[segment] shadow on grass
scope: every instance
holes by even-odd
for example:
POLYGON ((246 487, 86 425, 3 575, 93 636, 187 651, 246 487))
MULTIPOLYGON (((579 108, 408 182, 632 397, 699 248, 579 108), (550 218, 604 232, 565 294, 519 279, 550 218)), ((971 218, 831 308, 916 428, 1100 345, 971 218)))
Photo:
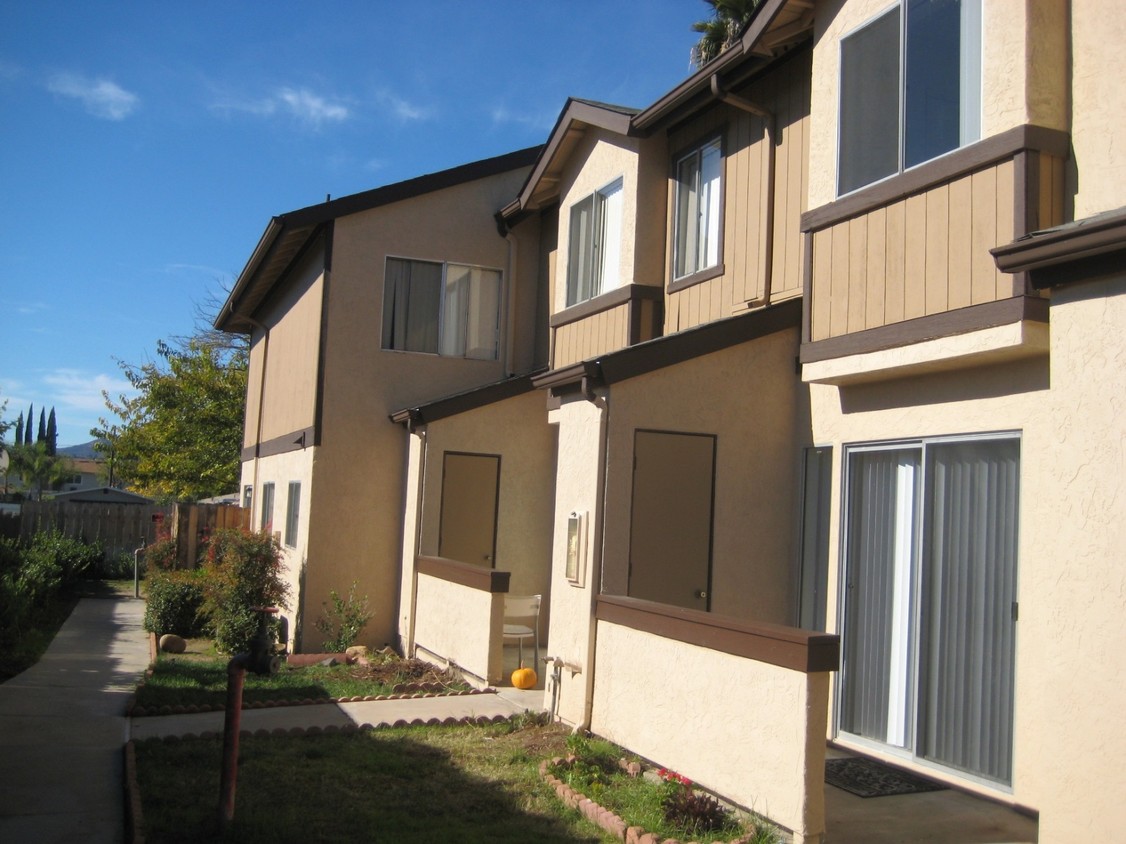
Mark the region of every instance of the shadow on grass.
MULTIPOLYGON (((163 705, 225 705, 228 675, 225 661, 183 661, 172 658, 161 658, 157 668, 157 673, 139 688, 136 700, 138 704, 147 707, 157 707, 163 705)), ((264 678, 248 672, 244 678, 243 703, 268 700, 300 700, 332 697, 340 691, 319 682, 318 675, 326 672, 315 667, 292 669, 283 666, 277 675, 264 678)))
MULTIPOLYGON (((234 822, 225 835, 220 835, 216 816, 221 741, 197 739, 170 744, 147 742, 137 745, 138 776, 143 798, 145 840, 149 842, 227 841, 252 842, 440 842, 599 842, 601 838, 584 830, 578 817, 563 810, 534 773, 535 763, 517 749, 481 752, 492 757, 487 773, 470 772, 465 761, 475 759, 474 745, 449 750, 410 730, 387 730, 341 735, 298 738, 248 737, 242 740, 234 822)), ((474 741, 493 741, 483 731, 474 741)))

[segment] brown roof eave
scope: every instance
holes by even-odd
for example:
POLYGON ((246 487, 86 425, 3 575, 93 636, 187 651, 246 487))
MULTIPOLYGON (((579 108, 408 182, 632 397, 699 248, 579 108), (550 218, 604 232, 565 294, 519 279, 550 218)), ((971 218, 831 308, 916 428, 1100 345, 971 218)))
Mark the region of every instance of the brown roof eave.
POLYGON ((1076 262, 1116 252, 1126 251, 1126 207, 1071 223, 1026 235, 1010 243, 991 250, 997 266, 1002 272, 1011 273, 1034 271, 1076 262))
POLYGON ((215 319, 213 325, 216 330, 242 333, 242 330, 234 328, 231 323, 235 313, 236 304, 243 296, 284 227, 281 217, 276 216, 271 218, 258 243, 215 319))

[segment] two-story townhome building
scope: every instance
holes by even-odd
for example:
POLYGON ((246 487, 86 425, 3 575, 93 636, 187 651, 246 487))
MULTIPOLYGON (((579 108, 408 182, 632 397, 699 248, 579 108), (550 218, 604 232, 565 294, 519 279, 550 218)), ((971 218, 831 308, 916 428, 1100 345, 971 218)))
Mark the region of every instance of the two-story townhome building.
POLYGON ((652 104, 636 109, 571 98, 542 147, 285 215, 272 221, 218 323, 254 333, 243 478, 262 524, 283 524, 269 484, 301 483, 291 570, 299 595, 299 645, 317 644, 309 628, 326 593, 356 580, 380 613, 369 638, 456 668, 480 684, 504 682, 503 621, 506 595, 541 595, 539 670, 547 709, 561 722, 602 735, 776 821, 797 841, 868 840, 864 823, 834 818, 824 782, 826 755, 866 755, 1018 811, 1022 841, 1114 840, 1126 823, 1120 767, 1125 575, 1122 519, 1126 377, 1126 159, 1117 149, 1126 109, 1114 95, 1126 14, 1111 0, 762 0, 737 43, 652 104), (467 320, 453 337, 444 311, 491 277, 499 304, 468 309, 495 316, 495 347, 467 320))
POLYGON ((445 395, 535 368, 536 297, 533 247, 521 251, 518 237, 501 238, 492 217, 520 187, 538 150, 531 149, 473 163, 283 214, 271 220, 215 322, 219 329, 250 333, 251 345, 242 470, 243 504, 253 509, 253 525, 279 535, 294 597, 288 615, 294 647, 307 650, 320 646, 313 626, 332 590, 345 595, 353 582, 374 613, 364 636, 372 645, 395 641, 404 497, 405 436, 386 419, 392 410, 435 395, 445 395))
POLYGON ((1122 755, 1120 732, 1105 727, 1123 701, 1123 553, 1121 521, 1103 503, 1121 498, 1122 422, 1122 213, 1126 192, 1122 155, 1112 148, 1126 127, 1126 114, 1112 86, 1125 17, 1116 3, 970 0, 939 2, 836 0, 815 3, 807 210, 802 214, 805 284, 801 351, 802 377, 810 388, 812 437, 825 463, 819 478, 826 565, 803 580, 812 615, 840 634, 842 658, 832 702, 828 733, 836 742, 1039 814, 1039 841, 1110 840, 1121 835, 1123 778, 1110 758, 1122 755), (1047 243, 1057 244, 1050 259, 1036 253, 1047 243))

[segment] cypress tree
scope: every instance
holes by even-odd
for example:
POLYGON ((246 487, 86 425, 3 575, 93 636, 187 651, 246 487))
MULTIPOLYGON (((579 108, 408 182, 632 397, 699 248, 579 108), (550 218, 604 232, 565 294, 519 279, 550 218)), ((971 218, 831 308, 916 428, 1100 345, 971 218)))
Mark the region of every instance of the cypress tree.
POLYGON ((23 442, 23 438, 24 424, 22 411, 21 411, 16 424, 14 442, 15 445, 21 445, 23 442))
POLYGON ((46 419, 45 410, 41 408, 38 427, 38 430, 36 438, 36 442, 46 442, 46 419))
POLYGON ((57 451, 57 423, 55 410, 53 406, 48 417, 46 429, 46 446, 48 455, 55 456, 57 451))
POLYGON ((33 413, 33 404, 29 404, 29 409, 25 424, 24 437, 24 445, 32 445, 32 428, 34 416, 33 413))

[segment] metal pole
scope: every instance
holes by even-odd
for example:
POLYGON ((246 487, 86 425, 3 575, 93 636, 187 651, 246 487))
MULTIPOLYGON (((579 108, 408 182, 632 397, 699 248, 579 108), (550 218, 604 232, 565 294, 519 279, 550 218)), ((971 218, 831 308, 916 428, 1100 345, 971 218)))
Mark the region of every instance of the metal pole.
POLYGON ((229 661, 228 668, 228 680, 224 728, 224 735, 219 802, 219 825, 221 830, 226 830, 233 819, 238 763, 239 741, 242 701, 243 683, 249 655, 240 653, 229 661))
POLYGON ((140 556, 146 547, 144 537, 141 540, 141 545, 134 553, 135 560, 134 561, 134 598, 140 598, 139 587, 139 574, 140 556))

